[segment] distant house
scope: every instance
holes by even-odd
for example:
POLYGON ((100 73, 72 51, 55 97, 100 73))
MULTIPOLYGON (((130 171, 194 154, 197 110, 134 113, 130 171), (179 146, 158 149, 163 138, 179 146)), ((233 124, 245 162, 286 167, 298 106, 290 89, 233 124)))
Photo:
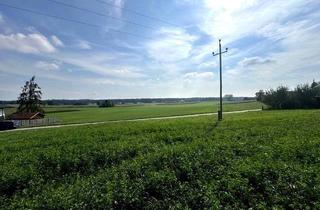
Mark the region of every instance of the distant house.
POLYGON ((15 113, 10 116, 10 119, 13 120, 30 120, 43 119, 45 115, 43 113, 37 112, 33 112, 35 113, 15 113))
POLYGON ((5 115, 4 108, 0 108, 0 120, 5 119, 5 115))

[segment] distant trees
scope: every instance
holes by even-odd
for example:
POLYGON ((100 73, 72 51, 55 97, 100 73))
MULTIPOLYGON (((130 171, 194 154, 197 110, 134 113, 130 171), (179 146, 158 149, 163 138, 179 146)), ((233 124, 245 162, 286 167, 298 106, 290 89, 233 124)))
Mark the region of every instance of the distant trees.
POLYGON ((17 111, 17 112, 24 113, 39 112, 43 112, 43 110, 41 107, 42 103, 41 98, 42 94, 41 89, 35 81, 35 76, 33 76, 30 80, 26 82, 24 86, 22 87, 22 91, 19 96, 17 101, 19 105, 17 111))
POLYGON ((261 90, 256 93, 256 97, 257 101, 260 101, 274 109, 283 109, 306 108, 320 108, 320 82, 313 81, 312 85, 306 84, 302 85, 298 85, 294 90, 289 90, 289 88, 285 86, 279 86, 276 90, 272 89, 265 91, 261 90))
POLYGON ((231 94, 226 94, 225 96, 224 94, 224 99, 227 101, 232 101, 233 99, 233 95, 231 94))
POLYGON ((106 101, 98 102, 98 106, 102 108, 113 107, 114 107, 114 105, 113 101, 109 100, 104 100, 106 101))

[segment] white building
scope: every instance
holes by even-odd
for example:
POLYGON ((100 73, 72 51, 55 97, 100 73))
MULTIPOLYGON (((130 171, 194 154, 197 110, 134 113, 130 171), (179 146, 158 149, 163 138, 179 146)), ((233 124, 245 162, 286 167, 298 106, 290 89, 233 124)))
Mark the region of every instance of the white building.
POLYGON ((5 119, 5 115, 4 108, 0 108, 0 119, 5 119))

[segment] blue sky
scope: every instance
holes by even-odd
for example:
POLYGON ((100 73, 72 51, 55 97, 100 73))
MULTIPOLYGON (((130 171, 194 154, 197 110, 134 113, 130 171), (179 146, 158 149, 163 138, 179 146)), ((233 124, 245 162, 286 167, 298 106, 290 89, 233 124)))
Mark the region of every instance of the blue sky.
POLYGON ((59 20, 20 11, 0 5, 0 100, 16 99, 23 84, 34 75, 43 90, 45 99, 58 98, 75 99, 163 97, 195 97, 218 96, 219 90, 218 57, 212 57, 212 51, 217 51, 219 37, 223 42, 223 46, 231 49, 223 56, 224 74, 224 94, 233 94, 237 96, 252 96, 260 89, 265 89, 283 85, 293 87, 298 84, 320 79, 320 2, 316 0, 290 0, 286 1, 258 0, 160 0, 55 0, 113 17, 113 19, 69 8, 55 3, 49 0, 1 0, 0 3, 96 25, 96 27, 59 20), (163 20, 159 21, 138 15, 134 11, 163 20), (118 7, 112 7, 100 1, 108 2, 118 7), (149 27, 142 27, 128 22, 130 21, 149 27), (119 33, 119 31, 132 34, 119 33))

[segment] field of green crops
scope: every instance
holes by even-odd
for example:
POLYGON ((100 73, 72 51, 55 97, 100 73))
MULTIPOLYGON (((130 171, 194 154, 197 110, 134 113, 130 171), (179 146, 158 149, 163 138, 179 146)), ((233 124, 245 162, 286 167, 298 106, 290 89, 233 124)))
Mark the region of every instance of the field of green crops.
MULTIPOLYGON (((102 121, 117 120, 132 119, 143 118, 158 117, 178 115, 183 115, 214 112, 217 112, 218 108, 218 102, 202 102, 204 103, 182 104, 171 104, 173 105, 165 104, 140 105, 130 106, 124 106, 109 108, 87 107, 51 107, 46 108, 47 116, 51 117, 55 117, 63 124, 72 123, 93 122, 102 121)), ((257 109, 261 108, 261 103, 255 102, 250 102, 246 103, 228 103, 224 105, 225 111, 232 111, 250 109, 257 109)))
POLYGON ((320 209, 320 110, 303 110, 301 111, 268 111, 227 115, 222 123, 217 123, 214 117, 204 117, 138 122, 126 122, 101 125, 0 133, 0 209, 178 209, 320 209))
MULTIPOLYGON (((49 106, 45 107, 46 117, 53 117, 57 119, 59 124, 81 123, 88 122, 95 122, 117 120, 121 120, 142 118, 159 117, 179 115, 183 115, 214 112, 217 112, 218 108, 218 102, 204 102, 200 103, 190 103, 162 104, 146 104, 126 106, 119 106, 111 108, 100 108, 93 106, 49 106)), ((258 102, 254 102, 250 102, 234 103, 226 103, 224 106, 225 111, 233 111, 249 109, 261 109, 262 104, 258 102)), ((14 112, 16 110, 13 108, 11 109, 5 109, 7 115, 14 112)))

